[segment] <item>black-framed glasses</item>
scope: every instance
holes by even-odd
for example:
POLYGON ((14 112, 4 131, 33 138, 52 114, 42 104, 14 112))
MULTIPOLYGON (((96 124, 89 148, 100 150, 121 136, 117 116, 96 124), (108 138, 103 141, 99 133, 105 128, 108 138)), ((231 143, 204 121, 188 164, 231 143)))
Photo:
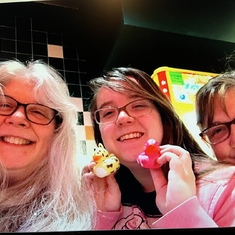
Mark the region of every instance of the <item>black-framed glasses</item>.
POLYGON ((153 102, 147 99, 140 99, 131 102, 121 107, 116 107, 110 106, 104 107, 95 111, 94 114, 94 118, 97 124, 111 123, 116 121, 120 112, 123 111, 124 111, 131 117, 140 117, 149 114, 153 108, 154 107, 153 102))
POLYGON ((41 104, 33 103, 24 104, 19 102, 13 98, 9 96, 0 94, 0 115, 5 116, 9 116, 13 114, 18 108, 19 106, 23 106, 24 108, 26 118, 31 122, 36 124, 43 125, 48 125, 54 118, 58 113, 58 111, 41 104))
POLYGON ((208 143, 213 145, 216 144, 220 143, 227 139, 230 135, 231 129, 231 125, 234 124, 235 124, 235 119, 232 120, 232 121, 224 123, 219 123, 213 126, 209 127, 202 131, 199 135, 208 143))

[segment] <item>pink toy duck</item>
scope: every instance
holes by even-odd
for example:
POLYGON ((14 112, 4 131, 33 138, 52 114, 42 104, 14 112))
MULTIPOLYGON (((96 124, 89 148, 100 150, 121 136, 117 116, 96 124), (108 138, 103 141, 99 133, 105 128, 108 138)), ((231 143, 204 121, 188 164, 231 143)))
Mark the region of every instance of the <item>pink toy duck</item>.
POLYGON ((144 148, 144 152, 143 152, 138 156, 137 161, 143 168, 158 168, 162 166, 156 162, 156 160, 160 155, 160 150, 159 145, 157 141, 153 139, 149 139, 145 145, 144 148))

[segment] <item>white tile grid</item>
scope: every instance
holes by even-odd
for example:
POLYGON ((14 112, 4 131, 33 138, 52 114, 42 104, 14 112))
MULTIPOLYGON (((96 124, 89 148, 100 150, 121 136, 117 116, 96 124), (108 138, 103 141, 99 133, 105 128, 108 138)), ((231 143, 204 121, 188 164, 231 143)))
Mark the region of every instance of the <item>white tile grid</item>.
POLYGON ((95 140, 88 140, 86 139, 86 135, 85 126, 92 126, 92 124, 90 116, 90 112, 86 111, 83 111, 83 102, 82 98, 71 97, 71 101, 78 107, 79 112, 83 112, 83 115, 84 125, 79 125, 77 126, 79 135, 79 146, 80 150, 79 151, 78 162, 79 166, 83 166, 89 163, 92 159, 92 157, 94 153, 94 148, 97 147, 95 140))

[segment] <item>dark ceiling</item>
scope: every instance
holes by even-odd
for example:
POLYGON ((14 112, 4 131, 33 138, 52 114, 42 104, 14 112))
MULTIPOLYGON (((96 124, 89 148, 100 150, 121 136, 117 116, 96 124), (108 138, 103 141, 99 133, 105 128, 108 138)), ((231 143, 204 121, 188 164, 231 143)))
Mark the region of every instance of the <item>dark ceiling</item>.
MULTIPOLYGON (((122 5, 124 21, 124 24, 158 30, 175 33, 206 38, 231 42, 235 42, 235 1, 227 0, 220 1, 220 0, 211 1, 199 0, 194 1, 180 0, 122 0, 122 5)), ((34 2, 72 9, 79 10, 81 2, 84 4, 84 0, 1 0, 1 3, 20 2, 34 2)), ((86 3, 89 7, 90 1, 93 5, 93 1, 86 0, 86 3)))
POLYGON ((191 1, 185 0, 61 0, 39 1, 33 0, 40 3, 56 6, 62 11, 64 8, 75 11, 76 16, 69 16, 72 21, 71 27, 80 32, 79 38, 83 38, 86 43, 86 58, 89 62, 89 76, 91 77, 104 69, 109 69, 116 66, 125 66, 130 65, 144 70, 150 73, 156 68, 160 66, 168 66, 201 71, 214 72, 219 72, 224 69, 224 58, 235 50, 235 1, 227 0, 216 0, 212 1, 200 0, 195 0, 191 1))
POLYGON ((212 1, 200 0, 186 1, 188 0, 123 0, 122 2, 125 19, 125 24, 152 29, 187 35, 231 42, 235 42, 235 1, 225 0, 216 0, 212 1))
MULTIPOLYGON (((201 0, 193 1, 179 0, 175 1, 169 0, 122 0, 124 23, 130 25, 152 29, 181 34, 206 38, 231 42, 235 42, 235 1, 209 1, 201 0)), ((35 0, 31 1, 38 1, 42 3, 61 7, 79 10, 80 4, 82 0, 47 0, 43 1, 35 0)), ((90 0, 86 0, 88 6, 90 0)))
POLYGON ((233 52, 235 48, 235 1, 227 0, 216 0, 212 1, 198 0, 189 1, 187 0, 119 0, 98 0, 94 1, 88 0, 52 0, 50 1, 42 1, 42 3, 55 5, 69 8, 76 9, 86 24, 87 39, 90 40, 90 60, 95 62, 92 66, 101 62, 101 57, 106 58, 104 69, 109 69, 116 66, 125 66, 129 65, 137 67, 150 73, 157 67, 165 65, 175 67, 202 71, 215 72, 224 71, 225 57, 233 52), (93 47, 94 43, 91 38, 99 43, 99 48, 93 47), (121 8, 117 3, 121 2, 121 8))

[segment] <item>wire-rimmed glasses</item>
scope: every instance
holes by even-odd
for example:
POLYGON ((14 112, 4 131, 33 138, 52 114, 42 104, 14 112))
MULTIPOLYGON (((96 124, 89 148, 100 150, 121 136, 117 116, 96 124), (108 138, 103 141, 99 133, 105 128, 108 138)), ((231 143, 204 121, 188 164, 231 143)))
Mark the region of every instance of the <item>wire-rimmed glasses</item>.
POLYGON ((121 107, 116 107, 110 106, 104 107, 95 111, 94 114, 94 118, 97 124, 105 124, 114 122, 117 120, 118 116, 121 111, 125 111, 130 117, 140 117, 146 115, 150 113, 154 106, 153 102, 151 100, 145 99, 140 99, 133 101, 121 107))
POLYGON ((227 139, 230 135, 231 129, 231 125, 234 124, 235 124, 235 119, 232 120, 232 121, 224 123, 219 123, 210 127, 207 128, 202 131, 199 135, 208 143, 213 145, 216 144, 220 143, 227 139))

